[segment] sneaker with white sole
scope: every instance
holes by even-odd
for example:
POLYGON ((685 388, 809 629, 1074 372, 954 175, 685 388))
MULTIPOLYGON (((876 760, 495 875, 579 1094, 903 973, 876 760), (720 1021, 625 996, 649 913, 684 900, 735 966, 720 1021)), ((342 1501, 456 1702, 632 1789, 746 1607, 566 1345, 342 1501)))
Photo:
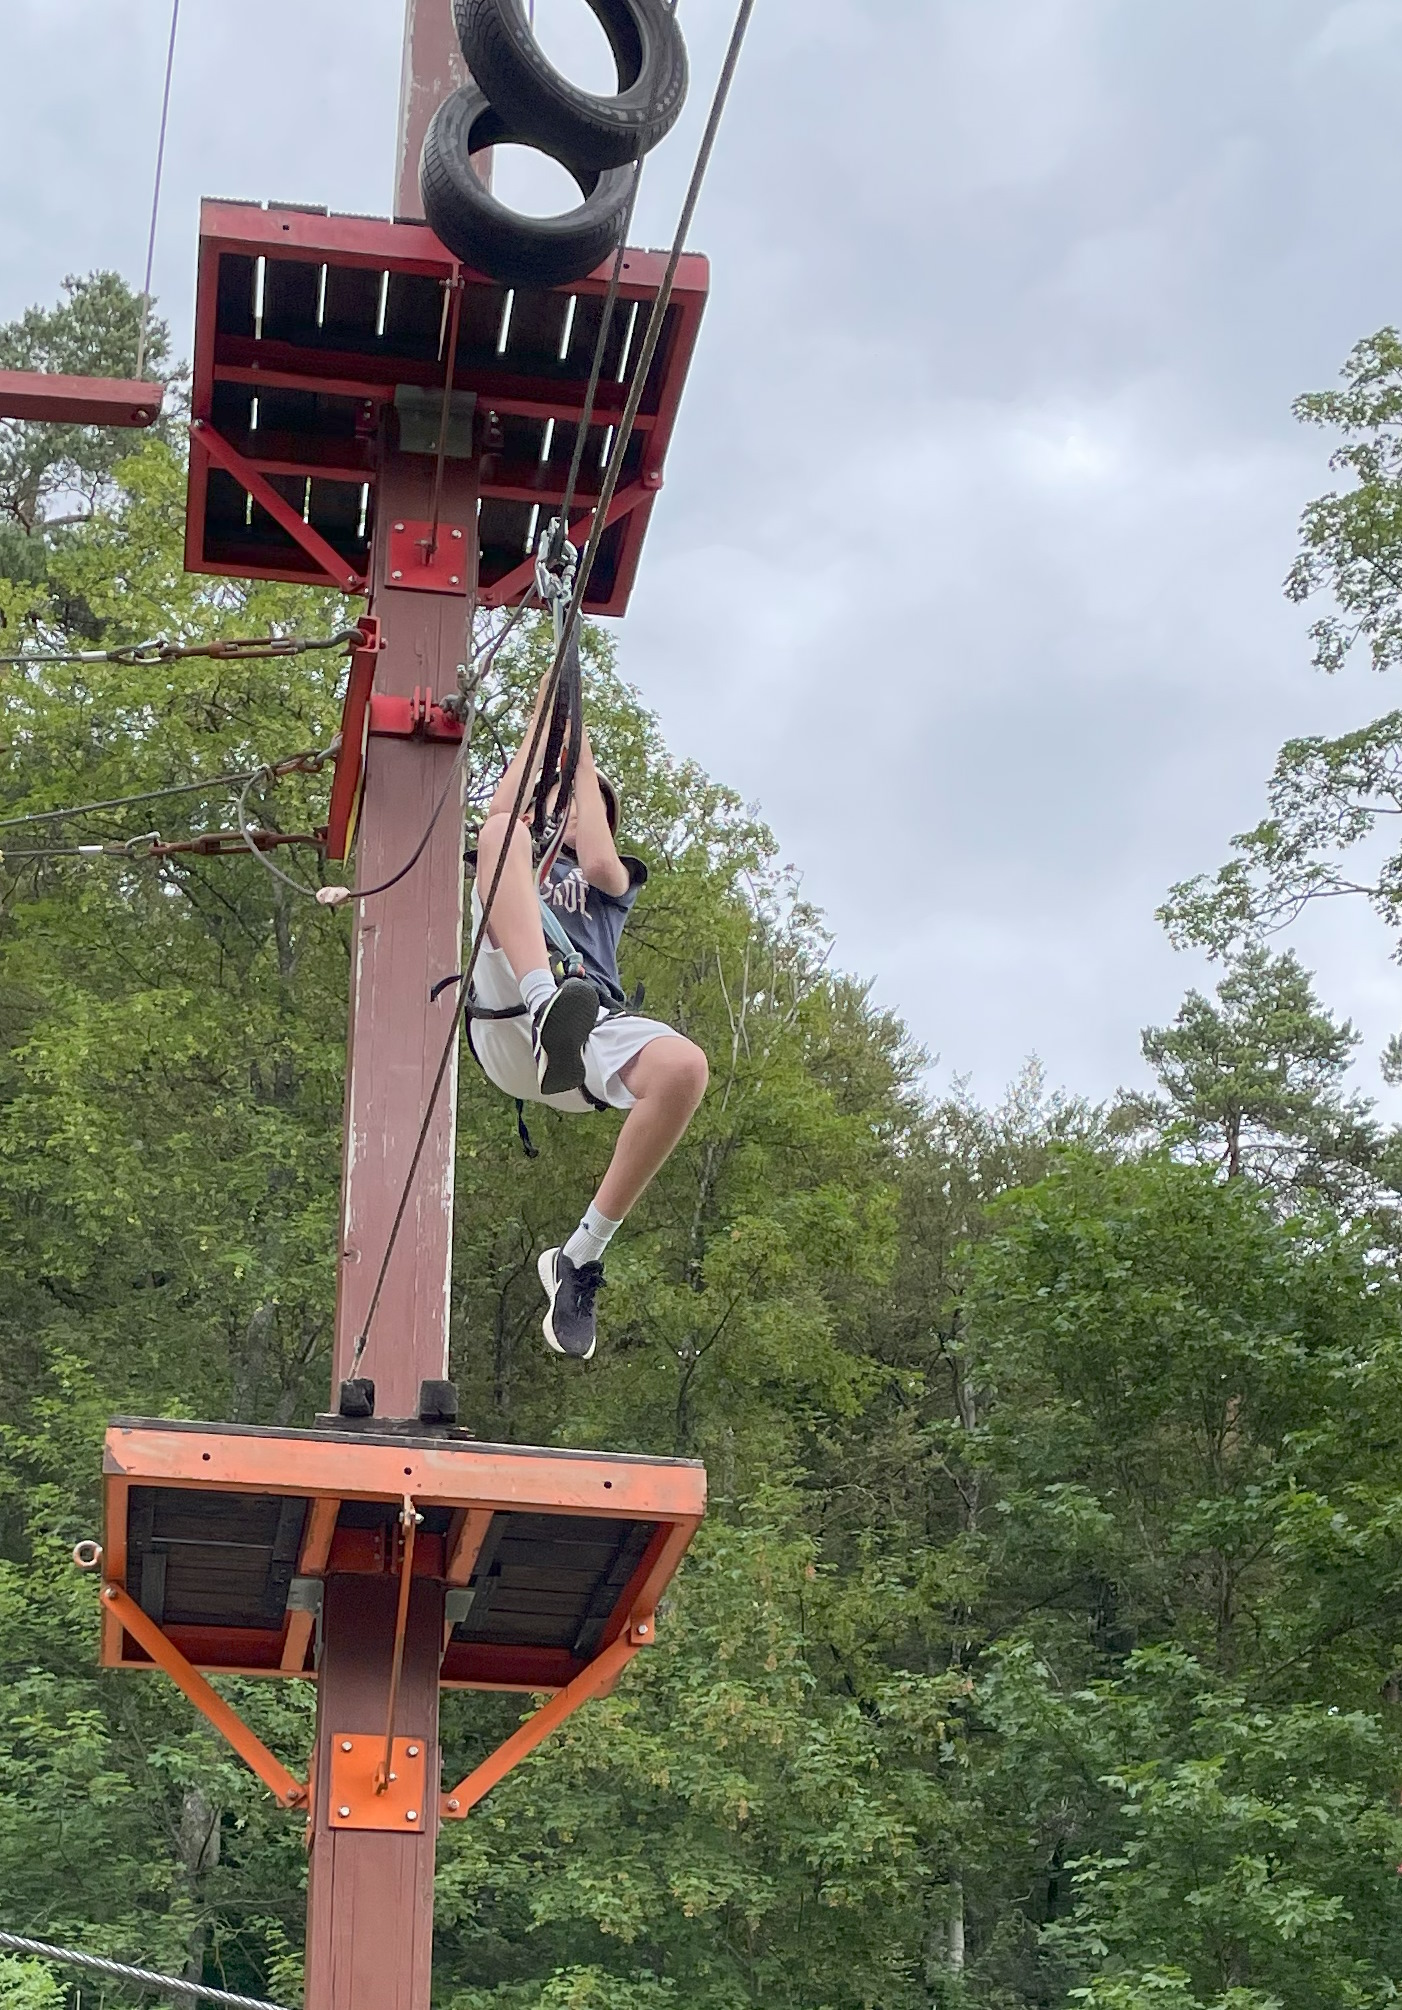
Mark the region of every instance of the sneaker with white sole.
POLYGON ((592 984, 584 978, 567 978, 533 1015, 531 1033, 538 1083, 542 1095, 559 1094, 582 1088, 586 1078, 584 1051, 599 1017, 600 997, 592 984))
POLYGON ((538 1273, 549 1302, 542 1324, 547 1345, 557 1354, 584 1362, 592 1358, 596 1347, 596 1296, 605 1279, 602 1263, 592 1262, 576 1266, 561 1248, 545 1251, 538 1260, 538 1273))

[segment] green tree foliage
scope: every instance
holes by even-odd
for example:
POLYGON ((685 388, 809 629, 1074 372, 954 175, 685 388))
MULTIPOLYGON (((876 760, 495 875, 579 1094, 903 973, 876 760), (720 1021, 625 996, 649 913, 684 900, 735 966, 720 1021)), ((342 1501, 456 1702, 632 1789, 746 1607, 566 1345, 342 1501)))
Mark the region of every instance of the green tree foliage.
POLYGON ((1316 998, 1309 975, 1292 954, 1274 956, 1253 945, 1232 955, 1214 1001, 1190 990, 1172 1026, 1146 1029, 1142 1041, 1143 1055, 1159 1079, 1160 1096, 1122 1095, 1116 1113, 1116 1128, 1142 1129, 1192 1159, 1222 1167, 1228 1177, 1249 1176, 1283 1196, 1323 1193, 1339 1203, 1357 1202, 1380 1156, 1380 1132, 1365 1098, 1344 1092, 1343 1082, 1361 1038, 1348 1022, 1338 1023, 1316 998))
MULTIPOLYGON (((843 974, 756 818, 724 787, 671 753, 594 633, 587 658, 598 747, 653 876, 626 939, 626 981, 707 1047, 714 1085, 693 1130, 611 1252, 600 1360, 574 1374, 540 1347, 533 1255, 576 1218, 606 1158, 616 1119, 537 1119, 538 1161, 523 1159, 510 1105, 462 1068, 451 1353, 469 1418, 494 1438, 704 1456, 714 1507, 646 1656, 441 1840, 435 1986, 443 2010, 1332 2010, 1390 2003, 1402 1983, 1396 1780, 1402 1768, 1400 1285, 1385 1243, 1322 1212, 1297 1165, 1323 1163, 1353 1121, 1337 1077, 1349 1044, 1290 960, 1258 958, 1159 1035, 1166 1091, 1149 1151, 1029 1070, 999 1109, 926 1097, 906 1033, 843 974), (1158 1148, 1178 1124, 1188 1158, 1219 1159, 1236 1110, 1241 1178, 1158 1148), (1269 1190, 1275 1143, 1297 1171, 1269 1190)), ((296 2002, 306 1875, 300 1832, 159 1678, 95 1674, 95 1595, 68 1550, 97 1527, 100 1434, 114 1412, 305 1423, 327 1390, 350 925, 242 857, 69 858, 63 844, 230 827, 230 792, 212 779, 331 739, 345 659, 318 655, 276 664, 30 665, 6 683, 0 816, 42 819, 0 829, 0 1429, 0 1924, 296 2002), (204 777, 209 793, 48 823, 52 810, 204 777)), ((111 468, 84 523, 41 531, 42 569, 0 557, 0 606, 13 633, 40 642, 338 629, 346 612, 335 596, 182 575, 183 475, 177 448, 157 437, 111 468)), ((473 799, 482 804, 544 660, 545 636, 527 626, 484 700, 473 799)), ((313 1708, 302 1684, 226 1685, 273 1749, 303 1764, 313 1708)), ((519 1718, 520 1698, 448 1697, 445 1765, 468 1767, 519 1718)), ((0 1964, 0 1999, 34 2010, 139 2000, 29 1963, 0 1964)), ((266 788, 255 811, 288 832, 324 819, 325 773, 266 788)))
MULTIPOLYGON (((1268 787, 1269 814, 1253 829, 1233 839, 1233 855, 1216 875, 1201 875, 1174 887, 1161 915, 1175 940, 1196 943, 1219 955, 1233 945, 1289 925, 1312 900, 1354 896, 1364 898, 1395 936, 1402 934, 1402 852, 1392 840, 1392 820, 1402 808, 1402 712, 1392 710, 1353 732, 1334 738, 1310 736, 1285 743, 1268 787)), ((1287 596, 1300 603, 1327 594, 1333 606, 1312 625, 1316 665, 1332 674, 1363 649, 1376 671, 1390 670, 1402 659, 1402 337, 1390 327, 1357 345, 1344 366, 1342 388, 1303 396, 1294 407, 1300 420, 1342 435, 1329 465, 1351 477, 1350 486, 1319 498, 1304 511, 1298 555, 1287 579, 1287 596)))

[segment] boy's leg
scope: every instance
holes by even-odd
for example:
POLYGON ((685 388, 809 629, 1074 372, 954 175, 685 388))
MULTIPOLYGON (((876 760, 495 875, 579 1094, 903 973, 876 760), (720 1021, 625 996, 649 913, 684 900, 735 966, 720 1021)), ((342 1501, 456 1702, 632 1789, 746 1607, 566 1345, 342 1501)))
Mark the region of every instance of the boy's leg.
POLYGON ((706 1056, 700 1048, 682 1037, 651 1040, 621 1072, 622 1083, 636 1099, 619 1134, 609 1166, 593 1203, 601 1215, 621 1223, 679 1142, 704 1095, 709 1077, 706 1056))
POLYGON ((519 982, 530 973, 548 966, 548 956, 540 916, 529 832, 526 823, 499 815, 487 818, 478 836, 477 886, 484 905, 493 882, 503 846, 507 844, 507 856, 489 918, 488 931, 490 942, 505 953, 519 982))
POLYGON ((688 1040, 669 1035, 649 1041, 620 1072, 623 1083, 635 1100, 620 1131, 605 1179, 574 1235, 561 1249, 548 1250, 540 1257, 538 1270, 549 1301, 543 1324, 547 1344, 555 1351, 584 1361, 592 1357, 596 1345, 595 1298, 603 1279, 602 1258, 612 1236, 680 1141, 706 1090, 708 1074, 705 1052, 688 1040))

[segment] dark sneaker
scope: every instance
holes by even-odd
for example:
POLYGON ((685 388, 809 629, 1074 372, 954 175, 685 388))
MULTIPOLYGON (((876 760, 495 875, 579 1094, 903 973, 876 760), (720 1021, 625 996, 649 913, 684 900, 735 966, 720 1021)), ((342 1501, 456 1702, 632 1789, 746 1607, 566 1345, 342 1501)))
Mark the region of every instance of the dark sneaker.
POLYGON ((552 997, 539 1007, 532 1021, 532 1041, 540 1090, 543 1095, 559 1094, 583 1087, 586 1076, 584 1050, 599 1015, 599 997, 593 985, 583 978, 568 978, 558 986, 552 997))
POLYGON ((584 1362, 592 1358, 596 1347, 596 1294, 604 1282, 604 1268, 599 1261, 576 1266, 560 1248, 543 1252, 538 1261, 538 1274, 550 1301, 542 1323, 547 1344, 555 1353, 584 1362))

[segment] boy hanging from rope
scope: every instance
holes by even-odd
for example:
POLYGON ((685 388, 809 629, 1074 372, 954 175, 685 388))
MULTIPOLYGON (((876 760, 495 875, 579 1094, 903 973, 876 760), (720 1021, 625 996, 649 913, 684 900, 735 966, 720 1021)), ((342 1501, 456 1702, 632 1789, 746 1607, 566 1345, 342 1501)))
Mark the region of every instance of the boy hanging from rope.
MULTIPOLYGON (((542 886, 537 884, 529 823, 511 816, 528 763, 538 770, 542 753, 530 754, 550 678, 546 673, 523 741, 498 785, 480 833, 471 911, 474 941, 482 929, 482 889, 491 888, 504 849, 506 855, 475 973, 474 1004, 504 1013, 525 1006, 525 1016, 469 1020, 469 1039, 487 1077, 507 1096, 574 1114, 608 1107, 628 1112, 603 1181, 571 1238, 539 1256, 538 1270, 548 1301, 542 1325, 546 1342, 558 1354, 588 1361, 596 1347, 596 1295, 604 1280, 603 1255, 613 1235, 681 1139, 706 1090, 708 1061, 700 1048, 670 1027, 627 1011, 616 958, 623 929, 648 873, 642 861, 617 850, 618 802, 612 784, 598 773, 585 727, 561 849, 542 886), (556 984, 540 912, 545 900, 583 962, 585 974, 556 984)), ((528 802, 537 773, 531 772, 523 800, 528 802)))

